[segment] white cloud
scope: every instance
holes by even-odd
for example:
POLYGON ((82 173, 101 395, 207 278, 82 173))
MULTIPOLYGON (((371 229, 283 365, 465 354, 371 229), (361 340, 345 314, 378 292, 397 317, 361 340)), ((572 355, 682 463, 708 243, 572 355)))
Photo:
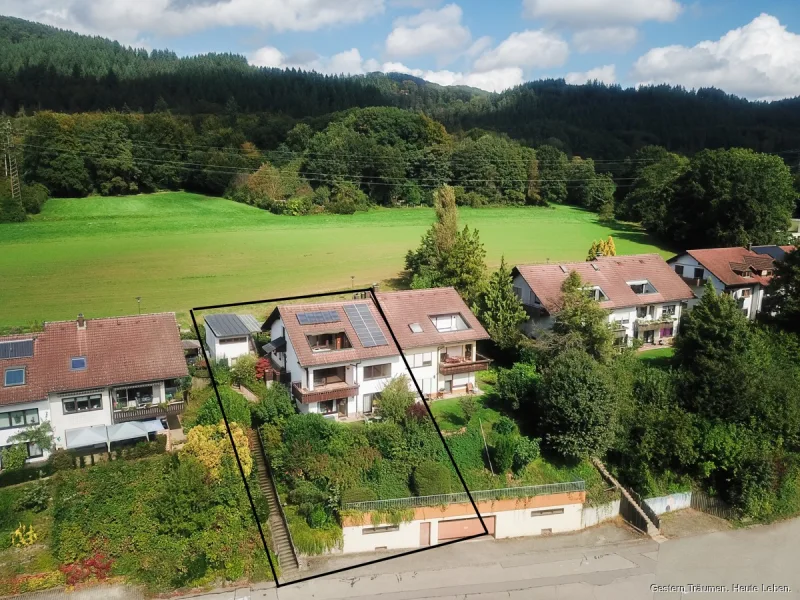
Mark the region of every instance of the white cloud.
POLYGON ((437 55, 460 52, 471 42, 471 32, 461 23, 462 11, 457 4, 449 4, 438 10, 425 10, 416 15, 395 20, 393 29, 386 39, 385 46, 387 55, 391 57, 416 56, 428 54, 433 54, 437 55))
POLYGON ((129 0, 29 0, 22 2, 16 0, 0 0, 0 14, 15 16, 77 31, 112 37, 129 44, 148 33, 166 37, 179 36, 221 26, 247 26, 276 31, 314 31, 328 26, 359 22, 384 10, 384 0, 338 0, 334 3, 327 0, 138 0, 134 2, 129 0))
POLYGON ((266 67, 283 67, 285 64, 286 57, 281 51, 274 47, 269 46, 265 46, 254 52, 249 58, 249 62, 255 66, 266 67))
POLYGON ((488 36, 483 36, 473 42, 469 48, 465 51, 465 55, 471 58, 479 55, 488 49, 491 45, 491 38, 488 36))
POLYGON ((581 27, 596 27, 623 24, 634 24, 646 21, 656 21, 667 22, 675 20, 682 9, 682 5, 676 0, 524 0, 524 13, 527 17, 546 19, 562 25, 581 27))
POLYGON ((515 66, 537 67, 542 68, 560 66, 566 62, 569 54, 569 49, 567 44, 559 35, 542 30, 527 30, 513 33, 495 48, 486 52, 475 61, 474 68, 479 71, 486 71, 515 66))
POLYGON ((380 63, 373 59, 363 60, 358 49, 354 48, 341 52, 329 57, 300 55, 302 59, 295 56, 288 56, 275 47, 265 46, 252 53, 248 59, 250 63, 256 66, 299 69, 327 74, 345 74, 360 75, 371 71, 382 70, 380 63))
POLYGON ((572 37, 573 44, 578 51, 582 53, 612 50, 621 52, 627 50, 636 43, 638 36, 638 30, 634 27, 604 27, 581 30, 575 33, 572 37))
POLYGON ((608 84, 616 83, 616 76, 615 65, 606 65, 589 70, 585 72, 570 72, 565 77, 565 81, 570 84, 578 85, 594 81, 599 81, 608 84))
POLYGON ((676 45, 651 49, 636 61, 633 68, 633 74, 640 84, 668 83, 693 88, 713 86, 734 94, 754 99, 768 100, 800 95, 800 35, 787 31, 777 18, 763 13, 746 25, 730 31, 716 41, 703 41, 692 47, 676 45))

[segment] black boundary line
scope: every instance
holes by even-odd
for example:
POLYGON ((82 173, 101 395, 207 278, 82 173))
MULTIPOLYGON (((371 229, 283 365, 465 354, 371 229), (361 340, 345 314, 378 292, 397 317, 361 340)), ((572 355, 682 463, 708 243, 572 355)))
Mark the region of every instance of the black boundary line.
POLYGON ((416 380, 405 356, 378 300, 372 287, 370 287, 268 299, 203 306, 189 309, 198 339, 200 339, 200 333, 194 311, 288 301, 364 292, 368 292, 376 306, 383 321, 389 331, 417 391, 430 417, 475 512, 483 528, 484 532, 440 543, 435 545, 416 549, 313 575, 281 583, 276 573, 261 524, 257 514, 250 490, 233 439, 231 430, 221 401, 213 371, 201 339, 201 350, 208 366, 212 383, 241 474, 259 532, 273 575, 276 588, 308 581, 414 554, 486 536, 489 532, 473 498, 447 444, 443 434, 436 421, 420 387, 416 380))
POLYGON ((191 308, 190 313, 194 327, 200 343, 202 353, 207 365, 212 384, 233 450, 250 504, 268 560, 274 579, 277 584, 278 579, 275 567, 271 558, 267 543, 254 503, 236 446, 233 438, 231 429, 221 399, 211 365, 207 355, 204 343, 201 339, 200 332, 194 312, 191 308))

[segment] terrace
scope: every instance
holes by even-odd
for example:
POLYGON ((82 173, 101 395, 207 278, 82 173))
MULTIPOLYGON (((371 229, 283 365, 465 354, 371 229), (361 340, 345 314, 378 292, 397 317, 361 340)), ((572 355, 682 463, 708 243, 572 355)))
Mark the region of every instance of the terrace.
POLYGON ((464 356, 453 356, 445 355, 439 364, 439 373, 443 375, 450 375, 473 372, 482 371, 488 369, 491 363, 491 360, 479 354, 475 354, 475 358, 464 356))

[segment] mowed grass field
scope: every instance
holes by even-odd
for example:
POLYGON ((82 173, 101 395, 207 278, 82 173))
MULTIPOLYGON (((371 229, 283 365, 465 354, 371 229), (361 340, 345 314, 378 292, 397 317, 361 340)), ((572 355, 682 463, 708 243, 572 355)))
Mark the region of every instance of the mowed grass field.
MULTIPOLYGON (((137 313, 136 296, 140 296, 142 312, 176 311, 183 320, 191 307, 351 288, 352 275, 358 288, 381 282, 390 285, 402 270, 406 251, 417 246, 421 236, 434 220, 432 208, 380 209, 354 215, 279 216, 231 201, 182 192, 124 197, 49 200, 42 213, 21 224, 0 224, 0 326, 25 325, 31 322, 74 318, 79 312, 92 317, 137 313)), ((508 207, 460 210, 460 223, 479 228, 490 266, 496 266, 503 254, 509 264, 525 262, 583 260, 592 241, 613 234, 619 254, 650 252, 670 253, 653 245, 653 241, 636 227, 623 224, 611 227, 598 223, 596 214, 562 206, 554 208, 508 207)))

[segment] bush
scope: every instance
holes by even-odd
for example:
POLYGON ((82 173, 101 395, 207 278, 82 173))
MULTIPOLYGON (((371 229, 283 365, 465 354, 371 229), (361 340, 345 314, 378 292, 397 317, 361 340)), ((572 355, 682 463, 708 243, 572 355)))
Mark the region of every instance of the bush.
POLYGON ((515 472, 520 472, 532 462, 540 456, 540 441, 537 437, 532 439, 520 435, 517 439, 513 459, 513 468, 515 472))
POLYGON ((465 416, 465 420, 468 424, 480 407, 474 396, 470 395, 463 396, 463 397, 459 399, 459 405, 461 409, 465 416))
POLYGON ((505 416, 501 416, 498 420, 493 426, 493 430, 498 434, 503 435, 509 435, 515 432, 517 428, 515 422, 511 419, 505 416))
POLYGON ((483 439, 477 427, 473 428, 468 428, 466 432, 462 434, 458 434, 446 437, 446 442, 456 464, 462 472, 470 470, 481 470, 485 468, 483 439))
MULTIPOLYGON (((211 367, 214 379, 218 386, 226 386, 230 385, 232 377, 230 367, 225 360, 215 361, 211 367)), ((205 365, 200 361, 196 365, 197 369, 202 369, 205 365)))
POLYGON ((493 450, 494 467, 500 472, 504 473, 510 470, 513 465, 517 444, 517 436, 503 435, 497 437, 493 450))
POLYGON ((426 496, 451 493, 453 488, 451 471, 443 464, 431 461, 426 461, 415 468, 412 477, 412 482, 414 490, 418 496, 426 496))
POLYGON ((6 471, 0 472, 0 487, 10 486, 34 480, 51 475, 54 471, 48 461, 43 463, 36 463, 25 468, 14 471, 6 471))
POLYGON ((405 375, 401 375, 392 379, 381 392, 379 399, 377 400, 375 409, 378 416, 382 419, 386 421, 398 423, 402 422, 407 413, 409 407, 414 404, 415 398, 414 394, 408 390, 408 379, 405 375))
POLYGON ((307 517, 307 521, 310 527, 317 529, 324 528, 329 522, 329 515, 322 506, 316 505, 307 517))
POLYGON ((256 381, 256 359, 253 355, 247 354, 238 358, 231 369, 231 382, 240 386, 251 387, 256 381))
POLYGON ((3 449, 0 453, 2 457, 2 464, 5 471, 12 472, 23 469, 28 455, 26 446, 23 444, 16 444, 3 449))
POLYGON ((20 494, 15 503, 15 510, 20 511, 29 510, 37 513, 43 511, 47 508, 50 498, 50 487, 48 482, 44 481, 38 481, 29 485, 23 486, 20 490, 20 494))
POLYGON ((497 383, 496 392, 509 408, 516 410, 534 401, 539 378, 534 365, 525 363, 515 363, 511 369, 500 369, 497 373, 497 383))
MULTIPOLYGON (((218 387, 220 398, 225 411, 225 415, 229 423, 238 423, 246 427, 250 427, 252 423, 250 409, 250 404, 246 398, 229 387, 218 387)), ((195 421, 197 425, 218 425, 223 419, 223 417, 219 402, 215 394, 212 394, 203 404, 199 410, 195 421)))
POLYGON ((254 422, 268 424, 280 424, 284 422, 291 416, 296 414, 296 405, 288 390, 284 386, 277 383, 267 386, 258 382, 251 390, 259 397, 259 401, 255 403, 249 403, 249 408, 254 422))
POLYGON ((369 470, 367 474, 370 489, 374 490, 377 498, 382 499, 401 498, 411 496, 413 491, 409 488, 410 468, 401 461, 381 460, 376 461, 369 470))
POLYGON ((379 499, 375 491, 365 486, 356 487, 347 489, 342 492, 341 500, 342 504, 370 501, 379 499))

